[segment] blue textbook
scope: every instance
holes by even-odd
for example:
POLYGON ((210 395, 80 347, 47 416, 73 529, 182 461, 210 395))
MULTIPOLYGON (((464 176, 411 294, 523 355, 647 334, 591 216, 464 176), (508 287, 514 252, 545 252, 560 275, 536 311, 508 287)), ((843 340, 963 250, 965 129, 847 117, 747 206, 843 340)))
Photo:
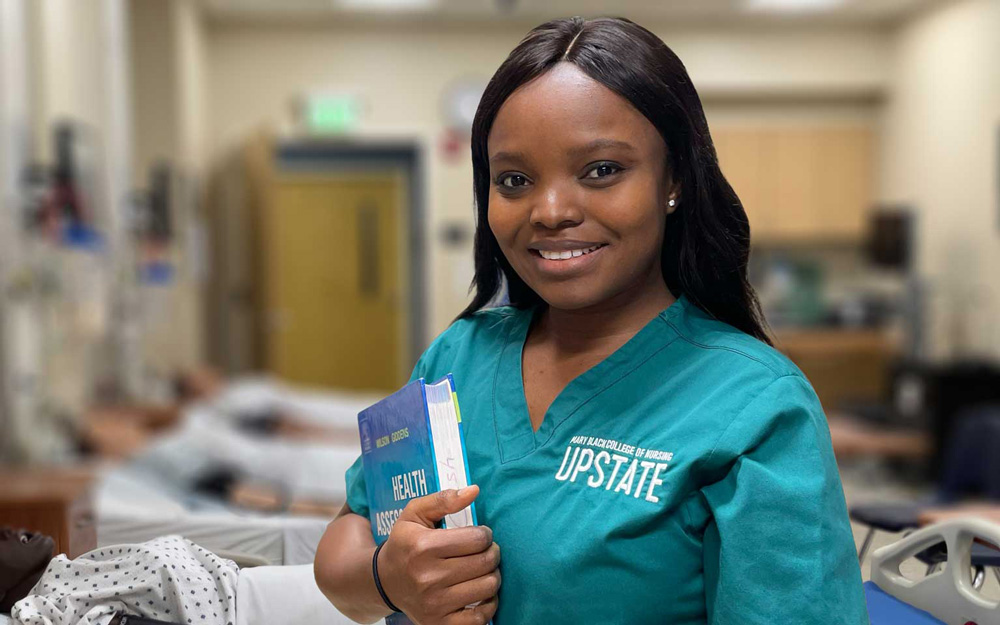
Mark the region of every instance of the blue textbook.
MULTIPOLYGON (((428 384, 422 377, 358 414, 358 421, 364 474, 370 510, 371 527, 376 543, 380 544, 386 540, 396 519, 409 500, 442 490, 464 488, 470 481, 457 396, 451 374, 436 382, 428 384)), ((444 528, 463 527, 477 524, 474 503, 458 513, 448 515, 441 521, 444 528)), ((385 618, 388 625, 407 624, 411 622, 401 612, 385 618)))

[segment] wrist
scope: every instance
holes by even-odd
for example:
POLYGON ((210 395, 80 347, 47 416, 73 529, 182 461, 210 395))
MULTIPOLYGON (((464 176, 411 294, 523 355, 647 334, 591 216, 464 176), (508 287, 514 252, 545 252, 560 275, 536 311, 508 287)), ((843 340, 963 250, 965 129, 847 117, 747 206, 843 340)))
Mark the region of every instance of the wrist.
POLYGON ((388 596, 384 588, 380 577, 379 564, 379 555, 382 549, 388 541, 385 541, 377 546, 372 557, 372 576, 377 591, 385 605, 394 612, 402 612, 391 600, 388 596))

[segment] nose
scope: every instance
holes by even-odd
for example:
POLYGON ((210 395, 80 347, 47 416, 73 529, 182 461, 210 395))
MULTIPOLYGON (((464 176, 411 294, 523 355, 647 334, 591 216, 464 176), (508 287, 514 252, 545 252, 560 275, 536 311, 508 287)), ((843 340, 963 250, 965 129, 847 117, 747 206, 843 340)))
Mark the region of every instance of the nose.
POLYGON ((572 191, 564 186, 557 184, 551 184, 540 189, 541 193, 536 194, 536 200, 531 208, 530 221, 533 226, 551 230, 563 229, 578 225, 584 220, 584 214, 572 191))

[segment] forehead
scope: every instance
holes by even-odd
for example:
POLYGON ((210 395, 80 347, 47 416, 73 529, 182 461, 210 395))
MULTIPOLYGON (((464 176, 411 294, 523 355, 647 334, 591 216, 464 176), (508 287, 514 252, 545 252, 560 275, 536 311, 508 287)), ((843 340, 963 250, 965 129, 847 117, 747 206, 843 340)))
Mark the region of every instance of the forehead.
POLYGON ((600 138, 626 141, 641 151, 653 151, 662 146, 662 140, 654 125, 623 97, 588 76, 570 62, 556 64, 552 69, 515 90, 502 105, 493 124, 487 141, 490 156, 501 150, 515 150, 528 154, 556 152, 600 138))

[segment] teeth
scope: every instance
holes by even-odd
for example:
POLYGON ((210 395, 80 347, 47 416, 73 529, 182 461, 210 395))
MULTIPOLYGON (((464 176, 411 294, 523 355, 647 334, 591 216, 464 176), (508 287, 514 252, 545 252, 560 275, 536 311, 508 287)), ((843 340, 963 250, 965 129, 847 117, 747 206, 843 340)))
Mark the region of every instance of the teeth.
POLYGON ((592 252, 598 249, 601 245, 596 245, 591 247, 583 249, 559 251, 553 251, 539 250, 539 254, 544 258, 548 260, 563 260, 581 256, 592 252))

